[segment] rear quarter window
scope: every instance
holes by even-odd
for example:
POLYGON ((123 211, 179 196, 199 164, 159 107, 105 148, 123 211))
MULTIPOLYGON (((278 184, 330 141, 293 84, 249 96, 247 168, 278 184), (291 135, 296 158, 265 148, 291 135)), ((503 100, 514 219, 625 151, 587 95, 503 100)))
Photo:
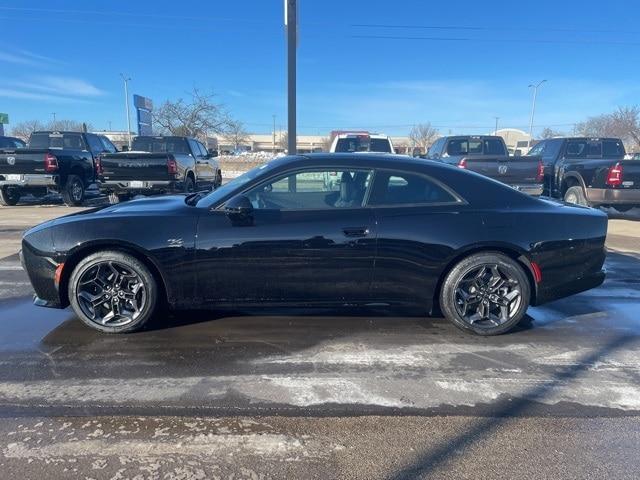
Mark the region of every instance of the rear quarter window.
POLYGON ((367 204, 374 206, 394 206, 409 205, 455 203, 460 201, 456 195, 438 182, 423 175, 405 172, 377 171, 375 176, 371 194, 367 204))

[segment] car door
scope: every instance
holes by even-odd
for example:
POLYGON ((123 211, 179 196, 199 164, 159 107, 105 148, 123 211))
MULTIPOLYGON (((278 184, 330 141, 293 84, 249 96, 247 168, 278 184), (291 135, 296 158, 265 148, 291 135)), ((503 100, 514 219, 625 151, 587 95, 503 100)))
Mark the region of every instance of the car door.
POLYGON ((242 302, 246 304, 256 303, 339 304, 369 300, 376 246, 374 218, 371 210, 363 207, 364 198, 370 183, 371 172, 366 170, 324 169, 296 170, 283 173, 264 182, 244 193, 254 206, 249 223, 236 223, 220 209, 203 214, 199 223, 197 248, 200 296, 205 303, 242 302), (339 176, 340 182, 330 182, 335 176, 339 176))
POLYGON ((207 155, 205 150, 200 148, 200 143, 195 140, 190 138, 188 142, 194 158, 195 160, 196 175, 198 184, 213 182, 213 177, 207 155))
POLYGON ((453 251, 451 245, 455 245, 458 231, 460 240, 465 237, 460 233, 468 227, 460 219, 459 212, 466 204, 458 195, 440 182, 421 173, 391 170, 376 170, 374 182, 368 202, 376 219, 377 253, 372 286, 372 296, 379 302, 405 304, 419 304, 426 308, 430 307, 443 264, 449 259, 453 251))

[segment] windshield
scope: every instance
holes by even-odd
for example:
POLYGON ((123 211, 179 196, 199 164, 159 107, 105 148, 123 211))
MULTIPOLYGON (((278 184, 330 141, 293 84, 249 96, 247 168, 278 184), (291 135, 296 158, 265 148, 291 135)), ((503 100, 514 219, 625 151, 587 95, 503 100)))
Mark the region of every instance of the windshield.
POLYGON ((35 149, 58 148, 82 150, 86 149, 81 133, 35 133, 31 135, 29 143, 29 148, 35 149))
POLYGON ((353 137, 340 138, 337 142, 335 152, 378 152, 391 153, 391 146, 389 140, 385 139, 373 139, 367 136, 355 136, 353 137))
POLYGON ((271 170, 280 163, 278 160, 263 164, 250 170, 245 173, 226 183, 213 191, 198 201, 198 204, 214 205, 219 202, 237 189, 250 182, 256 178, 271 170))
POLYGON ((181 137, 137 137, 133 140, 131 150, 158 153, 189 154, 189 150, 186 139, 181 137))

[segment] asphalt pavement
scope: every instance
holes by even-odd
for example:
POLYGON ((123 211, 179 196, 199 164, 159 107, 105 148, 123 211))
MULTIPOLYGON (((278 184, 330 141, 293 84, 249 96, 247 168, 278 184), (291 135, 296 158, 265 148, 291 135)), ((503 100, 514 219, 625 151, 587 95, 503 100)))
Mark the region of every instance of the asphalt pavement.
POLYGON ((375 310, 318 311, 311 316, 292 311, 226 312, 176 312, 157 320, 150 331, 120 336, 102 335, 83 326, 70 311, 42 309, 31 305, 31 288, 16 256, 20 233, 30 224, 70 212, 66 207, 54 205, 0 209, 0 470, 6 478, 338 478, 640 478, 640 282, 640 223, 635 215, 611 216, 608 241, 607 280, 602 287, 531 310, 517 332, 485 339, 465 334, 440 318, 425 319, 415 312, 375 310))

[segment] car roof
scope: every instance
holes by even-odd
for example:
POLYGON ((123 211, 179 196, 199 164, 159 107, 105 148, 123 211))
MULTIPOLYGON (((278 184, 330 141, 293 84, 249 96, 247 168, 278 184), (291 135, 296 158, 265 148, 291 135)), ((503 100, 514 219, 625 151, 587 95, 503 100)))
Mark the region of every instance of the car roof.
POLYGON ((360 152, 334 153, 321 152, 317 153, 313 153, 282 157, 271 162, 278 162, 277 167, 304 166, 330 165, 335 166, 347 166, 357 168, 407 168, 411 170, 427 167, 436 170, 443 170, 458 169, 442 162, 402 155, 378 152, 360 152))

